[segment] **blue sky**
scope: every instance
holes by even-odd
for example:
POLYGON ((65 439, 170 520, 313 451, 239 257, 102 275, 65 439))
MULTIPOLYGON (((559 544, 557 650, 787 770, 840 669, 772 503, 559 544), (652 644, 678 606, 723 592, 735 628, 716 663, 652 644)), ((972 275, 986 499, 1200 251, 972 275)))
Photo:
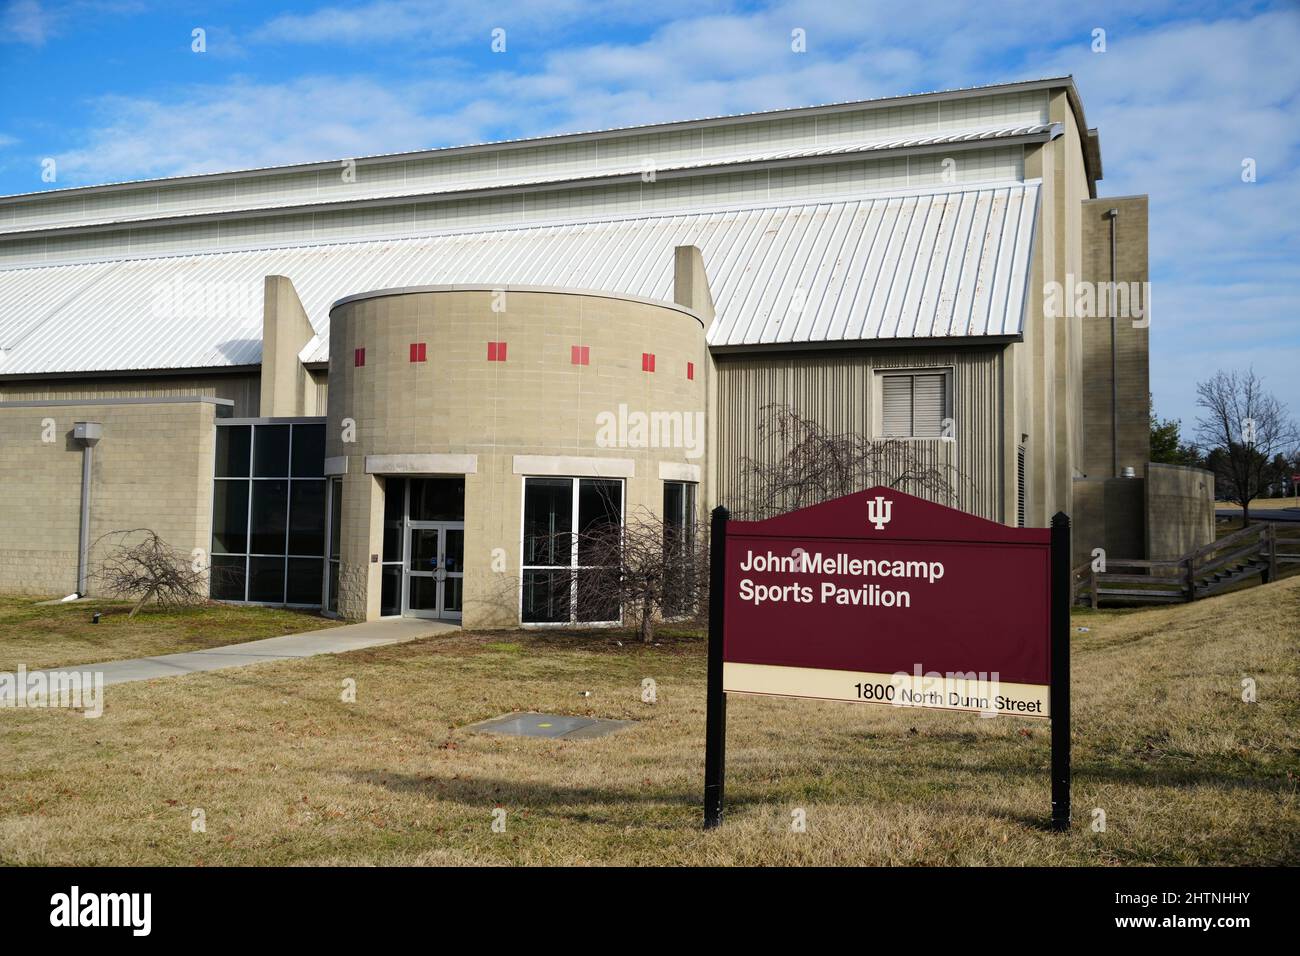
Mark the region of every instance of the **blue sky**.
POLYGON ((1194 383, 1219 368, 1255 368, 1295 413, 1300 408, 1300 82, 1300 8, 1293 2, 1115 2, 922 0, 731 3, 708 0, 530 0, 268 4, 243 2, 197 5, 121 0, 56 3, 10 0, 0 18, 0 194, 185 173, 286 163, 871 97, 1071 73, 1076 77, 1090 124, 1100 128, 1105 172, 1100 195, 1151 195, 1152 386, 1160 414, 1194 422, 1194 383), (41 161, 57 160, 58 182, 41 182, 41 161), (807 53, 791 53, 790 32, 806 30, 807 53), (207 53, 191 52, 193 29, 206 30, 207 53), (1258 180, 1242 183, 1241 163, 1254 159, 1258 180), (491 33, 505 29, 506 52, 492 52, 491 33), (1106 52, 1093 52, 1093 30, 1105 30, 1106 52))

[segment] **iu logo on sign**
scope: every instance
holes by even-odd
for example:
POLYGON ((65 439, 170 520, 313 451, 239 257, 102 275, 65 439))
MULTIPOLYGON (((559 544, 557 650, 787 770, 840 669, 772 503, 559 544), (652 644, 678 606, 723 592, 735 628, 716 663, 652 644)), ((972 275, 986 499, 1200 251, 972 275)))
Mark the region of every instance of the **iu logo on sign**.
POLYGON ((868 501, 868 521, 872 523, 876 530, 883 530, 885 525, 890 522, 892 511, 892 502, 878 495, 872 500, 868 501))

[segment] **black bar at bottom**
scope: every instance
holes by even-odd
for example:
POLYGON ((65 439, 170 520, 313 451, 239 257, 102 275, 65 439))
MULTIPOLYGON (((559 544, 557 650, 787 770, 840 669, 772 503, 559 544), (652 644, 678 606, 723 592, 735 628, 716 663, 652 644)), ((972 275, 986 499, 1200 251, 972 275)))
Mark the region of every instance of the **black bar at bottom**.
POLYGON ((1051 668, 1049 693, 1051 725, 1051 797, 1052 809, 1051 828, 1056 831, 1068 831, 1071 823, 1070 665, 1071 547, 1070 518, 1059 511, 1051 521, 1051 668))
POLYGON ((707 679, 705 776, 704 791, 704 827, 711 830, 722 823, 725 768, 726 700, 722 679, 725 584, 725 538, 729 512, 720 506, 712 511, 710 534, 709 617, 707 679))

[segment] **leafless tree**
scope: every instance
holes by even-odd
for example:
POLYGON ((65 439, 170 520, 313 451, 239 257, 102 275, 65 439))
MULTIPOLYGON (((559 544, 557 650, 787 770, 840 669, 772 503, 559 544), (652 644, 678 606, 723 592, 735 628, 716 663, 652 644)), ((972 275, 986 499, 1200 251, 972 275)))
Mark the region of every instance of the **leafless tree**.
POLYGON ((150 529, 133 529, 128 531, 111 532, 98 540, 117 539, 97 575, 105 592, 124 599, 137 599, 128 617, 133 618, 141 608, 152 600, 165 606, 178 607, 202 603, 207 600, 208 582, 207 571, 190 556, 171 547, 150 529), (133 543, 129 538, 138 535, 143 537, 133 543))
POLYGON ((659 619, 695 619, 706 609, 708 560, 703 536, 694 522, 685 528, 671 524, 642 508, 628 518, 623 528, 601 525, 575 535, 582 569, 578 571, 579 618, 616 619, 620 608, 637 628, 642 642, 652 642, 654 622, 659 619))
POLYGON ((1263 492, 1269 482, 1274 456, 1291 454, 1300 440, 1300 433, 1283 403, 1264 389, 1262 379, 1251 369, 1243 373, 1219 371, 1209 379, 1197 385, 1198 405, 1205 413, 1197 422, 1196 439, 1210 451, 1208 462, 1215 473, 1219 488, 1228 499, 1243 506, 1243 526, 1249 525, 1249 503, 1263 492))
POLYGON ((697 621, 707 610, 708 561, 706 540, 695 520, 682 527, 666 521, 643 508, 629 514, 623 526, 602 521, 576 531, 558 532, 542 544, 541 551, 567 557, 576 549, 576 567, 560 567, 532 582, 529 596, 567 614, 570 607, 577 623, 621 620, 634 625, 643 643, 653 641, 656 620, 697 621))
POLYGON ((831 433, 821 424, 799 414, 789 406, 776 404, 763 406, 757 432, 761 451, 742 460, 747 482, 737 501, 729 502, 735 517, 756 521, 837 498, 880 484, 945 504, 955 505, 965 480, 954 466, 936 465, 922 458, 916 442, 901 438, 872 438, 856 433, 831 433))

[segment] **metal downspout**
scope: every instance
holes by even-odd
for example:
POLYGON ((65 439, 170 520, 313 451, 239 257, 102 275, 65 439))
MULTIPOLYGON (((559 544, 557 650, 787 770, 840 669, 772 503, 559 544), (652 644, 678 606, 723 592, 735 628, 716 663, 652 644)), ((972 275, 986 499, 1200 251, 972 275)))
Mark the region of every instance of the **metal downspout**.
POLYGON ((1111 323, 1112 444, 1112 476, 1120 477, 1118 450, 1118 391, 1117 346, 1118 318, 1116 314, 1117 304, 1117 247, 1116 224, 1119 213, 1118 208, 1110 208, 1106 214, 1110 221, 1110 285, 1109 308, 1111 323))

